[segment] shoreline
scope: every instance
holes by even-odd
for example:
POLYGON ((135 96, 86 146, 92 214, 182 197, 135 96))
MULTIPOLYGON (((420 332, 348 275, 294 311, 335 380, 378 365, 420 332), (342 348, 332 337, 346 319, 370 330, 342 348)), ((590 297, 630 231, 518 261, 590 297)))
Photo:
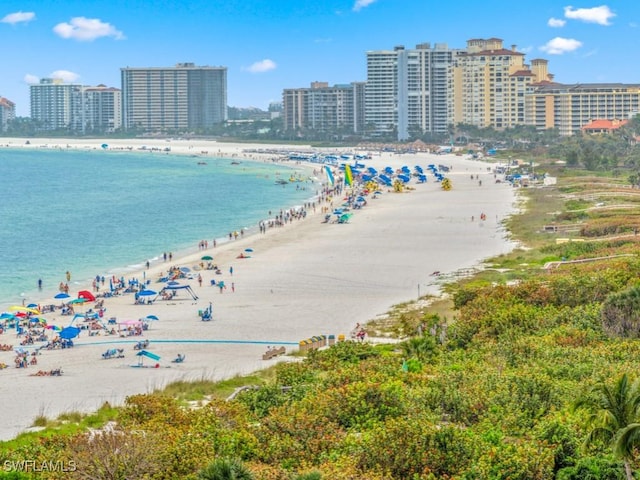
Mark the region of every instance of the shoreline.
MULTIPOLYGON (((218 276, 204 269, 202 287, 194 280, 185 280, 200 298, 196 301, 180 294, 172 301, 157 300, 153 305, 135 305, 132 294, 105 299, 106 317, 132 321, 150 314, 160 317, 142 337, 125 338, 109 336, 90 337, 83 331, 72 349, 45 351, 38 357, 38 366, 19 370, 12 365, 13 352, 0 352, 0 360, 11 367, 0 372, 22 395, 19 402, 10 400, 9 392, 2 393, 6 423, 0 430, 0 440, 11 438, 28 427, 37 415, 53 417, 70 410, 95 411, 104 401, 120 405, 127 395, 149 392, 175 380, 220 379, 247 374, 288 358, 261 360, 267 346, 284 345, 288 353, 296 349, 299 341, 312 336, 348 334, 356 323, 365 323, 385 314, 393 305, 429 294, 438 295, 440 287, 432 272, 450 273, 479 265, 485 258, 514 249, 502 226, 502 220, 516 211, 513 187, 486 181, 482 187, 470 179, 470 172, 488 179, 487 164, 450 155, 379 155, 366 163, 378 168, 410 162, 452 163, 453 190, 446 192, 431 180, 404 194, 386 191, 352 216, 348 224, 323 224, 321 208, 309 212, 305 219, 226 242, 187 254, 170 262, 153 262, 145 273, 155 291, 162 285, 154 281, 169 265, 195 267, 203 254, 213 255, 223 274, 218 276), (148 350, 161 356, 160 368, 132 368, 138 361, 131 346, 143 338, 151 342, 148 350), (125 349, 125 358, 104 360, 100 356, 109 345, 125 349), (29 374, 61 367, 64 373, 61 377, 34 377, 29 374), (202 322, 197 312, 213 305, 213 321, 202 322), (211 280, 224 280, 228 288, 221 293, 209 284, 211 280), (179 352, 187 356, 183 364, 169 363, 179 352), (236 258, 245 248, 252 248, 251 258, 236 258), (487 221, 479 221, 480 212, 487 212, 487 221)), ((69 319, 50 313, 44 316, 53 324, 62 325, 69 319)), ((0 337, 0 343, 15 343, 15 334, 11 330, 0 337)), ((231 155, 251 146, 228 144, 226 152, 231 155)), ((128 277, 142 276, 142 270, 129 272, 128 277)))
MULTIPOLYGON (((162 255, 163 250, 172 251, 176 257, 187 256, 197 251, 197 236, 189 239, 182 239, 177 243, 170 243, 132 256, 121 262, 103 262, 103 268, 94 266, 91 271, 80 272, 72 265, 61 265, 59 271, 71 270, 74 275, 69 285, 72 290, 89 288, 96 270, 102 275, 128 276, 133 273, 140 271, 147 259, 156 264, 162 255)), ((242 170, 251 169, 251 164, 257 165, 266 164, 274 165, 284 176, 294 175, 311 176, 314 169, 313 165, 297 162, 279 160, 275 162, 271 153, 258 156, 253 154, 244 156, 243 152, 244 146, 232 144, 229 149, 211 149, 207 159, 211 171, 236 159, 242 161, 242 170)), ((103 155, 99 140, 83 140, 81 144, 74 140, 42 138, 43 139, 30 139, 30 145, 25 145, 26 139, 5 138, 0 144, 0 152, 4 148, 16 151, 26 150, 37 151, 41 149, 82 153, 90 149, 93 155, 103 155)), ((44 288, 38 289, 37 285, 38 273, 35 271, 32 283, 25 285, 23 281, 20 287, 13 288, 11 292, 6 292, 0 300, 0 312, 27 299, 27 303, 38 303, 38 299, 46 303, 58 292, 56 287, 60 278, 44 278, 44 288)), ((195 162, 190 156, 190 146, 185 142, 177 142, 172 152, 161 152, 149 150, 143 152, 138 150, 139 146, 148 142, 144 141, 131 145, 128 139, 115 144, 112 152, 104 152, 105 155, 118 155, 124 158, 128 155, 154 156, 169 154, 187 165, 195 162)), ((306 195, 298 201, 283 203, 279 208, 297 207, 307 202, 313 202, 316 195, 315 191, 321 187, 319 182, 307 183, 306 195)), ((265 208, 263 217, 247 222, 242 221, 233 226, 232 230, 244 229, 245 235, 257 233, 257 225, 259 220, 266 220, 267 211, 265 208)), ((214 237, 220 245, 227 240, 219 230, 203 234, 211 241, 214 237)), ((153 163, 153 158, 149 157, 149 161, 153 163)))

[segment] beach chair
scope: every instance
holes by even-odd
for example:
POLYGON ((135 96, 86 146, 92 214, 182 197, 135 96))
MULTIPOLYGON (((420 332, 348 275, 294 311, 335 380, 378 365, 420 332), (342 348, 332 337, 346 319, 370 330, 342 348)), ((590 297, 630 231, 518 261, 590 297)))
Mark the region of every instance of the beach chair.
POLYGON ((172 359, 172 363, 183 363, 183 360, 184 362, 186 356, 182 354, 178 354, 176 358, 173 361, 172 359))

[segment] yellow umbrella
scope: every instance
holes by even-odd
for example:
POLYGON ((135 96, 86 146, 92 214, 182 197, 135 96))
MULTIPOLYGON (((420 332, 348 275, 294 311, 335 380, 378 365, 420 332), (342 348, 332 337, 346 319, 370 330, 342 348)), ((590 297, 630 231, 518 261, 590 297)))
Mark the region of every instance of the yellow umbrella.
POLYGON ((39 310, 27 307, 21 306, 11 306, 10 309, 12 311, 22 311, 34 314, 38 314, 42 313, 39 310))

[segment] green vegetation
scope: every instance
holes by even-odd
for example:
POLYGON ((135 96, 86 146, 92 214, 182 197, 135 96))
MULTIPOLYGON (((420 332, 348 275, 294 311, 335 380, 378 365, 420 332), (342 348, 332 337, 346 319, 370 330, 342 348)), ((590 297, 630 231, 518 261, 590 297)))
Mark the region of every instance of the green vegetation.
POLYGON ((557 187, 523 188, 523 213, 507 221, 509 230, 522 247, 490 260, 478 275, 444 285, 444 298, 424 298, 394 307, 386 317, 366 325, 369 335, 396 337, 399 343, 375 344, 346 341, 247 377, 218 382, 175 383, 160 393, 130 396, 122 408, 105 407, 91 417, 70 413, 53 421, 40 416, 36 423, 47 428, 0 445, 0 462, 21 460, 74 462, 75 471, 6 472, 0 478, 63 478, 158 479, 251 478, 257 480, 352 480, 517 479, 600 480, 637 478, 640 466, 640 313, 640 260, 638 254, 638 199, 626 178, 602 170, 602 176, 576 169, 554 170, 551 161, 547 170, 560 177, 557 187), (568 225, 570 231, 544 232, 544 225, 568 225), (228 396, 242 386, 250 386, 228 401, 228 396), (111 428, 94 431, 110 421, 111 428))

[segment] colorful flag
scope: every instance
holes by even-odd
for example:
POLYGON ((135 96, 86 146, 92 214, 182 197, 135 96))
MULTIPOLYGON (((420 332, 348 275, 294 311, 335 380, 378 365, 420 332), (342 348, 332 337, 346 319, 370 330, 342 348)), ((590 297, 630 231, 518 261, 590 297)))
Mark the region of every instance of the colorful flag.
POLYGON ((353 177, 350 165, 346 164, 345 167, 345 184, 349 186, 352 186, 353 182, 353 177))
POLYGON ((333 186, 335 182, 334 177, 329 166, 325 166, 325 170, 327 174, 328 180, 330 186, 333 186))

